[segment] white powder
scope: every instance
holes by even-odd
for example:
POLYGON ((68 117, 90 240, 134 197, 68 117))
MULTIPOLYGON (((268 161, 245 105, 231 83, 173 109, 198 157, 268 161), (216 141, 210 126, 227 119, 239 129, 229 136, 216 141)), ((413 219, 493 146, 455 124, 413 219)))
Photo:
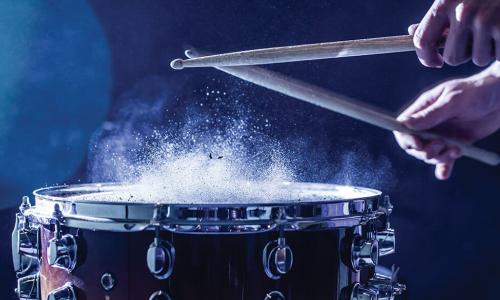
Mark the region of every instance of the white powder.
POLYGON ((126 136, 127 140, 120 136, 107 141, 107 145, 117 145, 105 149, 106 164, 103 168, 106 172, 110 170, 116 175, 114 180, 128 185, 127 190, 114 193, 106 193, 106 200, 103 194, 92 195, 104 201, 138 201, 184 203, 201 203, 246 202, 253 201, 264 202, 279 198, 287 198, 281 183, 294 181, 294 172, 288 165, 284 151, 278 143, 267 136, 257 133, 248 127, 244 120, 231 120, 223 130, 211 130, 200 124, 200 117, 194 122, 189 122, 178 132, 171 133, 158 130, 147 136, 139 134, 126 136), (121 151, 130 140, 139 142, 140 148, 132 153, 140 153, 139 158, 130 159, 130 152, 121 151))
MULTIPOLYGON (((291 162, 296 160, 296 154, 292 156, 280 143, 271 137, 271 123, 267 116, 255 114, 240 104, 236 94, 208 88, 199 92, 200 101, 188 107, 184 120, 168 121, 168 125, 159 128, 148 124, 148 119, 160 118, 162 105, 138 105, 142 100, 132 101, 129 109, 124 109, 121 116, 102 133, 102 137, 91 147, 90 174, 95 182, 108 181, 119 182, 125 184, 120 188, 98 193, 83 194, 74 199, 80 200, 208 204, 227 203, 259 203, 301 201, 317 201, 352 198, 364 195, 352 189, 340 189, 332 186, 324 187, 288 184, 283 182, 294 182, 297 176, 291 162)), ((299 149, 291 149, 297 154, 299 149)))
POLYGON ((150 164, 141 166, 139 171, 140 175, 134 188, 133 194, 138 194, 137 198, 147 199, 157 202, 172 201, 176 202, 211 203, 250 201, 270 201, 277 198, 283 198, 285 191, 281 188, 284 181, 289 181, 293 179, 290 171, 276 156, 265 169, 255 170, 254 166, 248 165, 241 161, 232 153, 231 149, 225 149, 224 155, 196 151, 177 156, 171 156, 167 153, 163 153, 154 159, 150 164))
MULTIPOLYGON (((239 205, 252 204, 257 205, 268 204, 315 203, 357 199, 365 197, 377 196, 381 193, 375 190, 346 186, 312 183, 284 182, 262 182, 243 181, 239 182, 231 182, 232 186, 214 189, 198 190, 199 185, 193 190, 183 190, 176 188, 170 189, 165 186, 152 186, 149 182, 145 184, 105 185, 71 186, 55 191, 56 196, 63 194, 65 200, 77 201, 113 202, 126 203, 154 203, 184 205, 221 205, 230 204, 239 205)), ((51 191, 41 194, 52 196, 51 191)))

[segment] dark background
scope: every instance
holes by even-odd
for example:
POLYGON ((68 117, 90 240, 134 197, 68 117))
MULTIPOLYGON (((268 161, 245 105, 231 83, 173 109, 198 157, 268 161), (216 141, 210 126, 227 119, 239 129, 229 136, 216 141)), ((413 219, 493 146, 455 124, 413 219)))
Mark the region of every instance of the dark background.
MULTIPOLYGON (((495 285, 500 276, 500 262, 496 258, 498 246, 500 170, 466 159, 460 160, 451 179, 445 182, 434 180, 432 168, 407 156, 397 146, 391 134, 321 109, 255 87, 209 69, 174 71, 168 67, 170 60, 181 56, 184 49, 191 45, 215 52, 294 44, 405 34, 407 26, 420 20, 432 1, 152 1, 96 1, 67 5, 49 1, 36 8, 24 7, 16 11, 21 17, 28 12, 35 24, 20 24, 19 28, 36 27, 29 35, 12 34, 12 43, 25 50, 21 55, 24 68, 11 67, 20 73, 11 86, 18 92, 5 93, 1 100, 16 104, 16 116, 36 112, 37 117, 3 118, 1 137, 11 134, 3 140, 1 181, 2 211, 0 292, 8 295, 15 285, 10 265, 10 232, 14 218, 14 209, 20 196, 39 186, 96 179, 106 180, 110 177, 88 172, 92 168, 93 148, 86 147, 99 139, 110 125, 126 120, 120 108, 135 102, 161 104, 170 110, 149 115, 147 110, 134 118, 133 126, 139 130, 147 126, 162 126, 169 119, 182 119, 184 114, 193 113, 188 107, 211 100, 202 97, 206 90, 225 90, 247 109, 254 120, 269 119, 273 126, 264 133, 281 141, 291 152, 301 180, 334 182, 379 188, 391 196, 395 207, 392 222, 397 231, 398 253, 382 259, 383 264, 401 266, 400 281, 407 284, 409 299, 496 299, 495 285), (74 128, 72 132, 63 132, 60 139, 52 135, 61 128, 74 128), (33 86, 45 87, 39 91, 33 91, 33 86), (60 53, 75 53, 65 57, 60 53)), ((385 108, 396 113, 425 89, 448 78, 473 74, 479 70, 470 63, 460 67, 429 69, 421 66, 413 53, 376 56, 278 65, 270 68, 385 108)), ((484 147, 499 151, 499 138, 498 134, 481 143, 484 147)), ((4 30, 13 31, 6 21, 4 30)), ((9 114, 8 106, 0 114, 9 114)), ((213 114, 208 107, 204 114, 213 114)))

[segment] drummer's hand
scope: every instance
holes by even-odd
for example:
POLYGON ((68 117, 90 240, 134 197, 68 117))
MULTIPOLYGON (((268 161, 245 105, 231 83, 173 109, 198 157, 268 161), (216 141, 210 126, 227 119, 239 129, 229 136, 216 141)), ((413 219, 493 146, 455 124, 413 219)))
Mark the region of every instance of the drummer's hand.
MULTIPOLYGON (((497 131, 500 127, 500 63, 496 62, 482 72, 467 78, 447 81, 425 92, 398 117, 399 121, 409 128, 416 131, 429 130, 446 137, 469 143, 473 143, 497 131)), ((398 144, 409 154, 430 164, 436 165, 435 176, 442 180, 449 178, 455 160, 461 156, 460 150, 454 146, 448 146, 441 140, 424 141, 412 135, 399 133, 394 133, 398 144)))
POLYGON ((414 37, 414 43, 417 50, 417 54, 422 64, 429 67, 441 67, 443 62, 455 66, 466 62, 472 58, 475 65, 484 66, 496 59, 500 61, 500 0, 435 0, 433 4, 418 26, 414 25, 410 26, 409 31, 414 37), (443 56, 438 53, 438 46, 444 35, 447 35, 443 56))

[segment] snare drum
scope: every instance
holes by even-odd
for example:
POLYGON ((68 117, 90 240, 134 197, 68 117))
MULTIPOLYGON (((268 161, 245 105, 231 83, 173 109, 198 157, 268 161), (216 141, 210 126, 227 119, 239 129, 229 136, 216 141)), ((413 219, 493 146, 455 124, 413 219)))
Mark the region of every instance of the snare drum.
POLYGON ((375 270, 379 257, 394 252, 395 244, 394 230, 390 228, 388 218, 392 208, 388 198, 373 189, 313 183, 282 183, 278 188, 285 192, 270 201, 261 202, 251 199, 223 199, 200 204, 197 200, 177 202, 170 200, 152 202, 122 195, 133 189, 130 185, 112 184, 91 184, 44 188, 34 192, 36 206, 31 206, 29 198, 23 197, 12 238, 14 266, 19 278, 16 291, 19 299, 81 300, 112 299, 148 300, 237 299, 279 300, 346 299, 393 299, 404 290, 404 286, 396 282, 392 274, 378 274, 375 270))

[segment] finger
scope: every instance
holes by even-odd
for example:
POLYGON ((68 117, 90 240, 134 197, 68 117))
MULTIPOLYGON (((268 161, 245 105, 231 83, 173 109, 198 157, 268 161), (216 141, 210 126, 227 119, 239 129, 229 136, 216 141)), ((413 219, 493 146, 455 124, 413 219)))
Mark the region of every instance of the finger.
POLYGON ((415 130, 425 130, 430 129, 440 124, 449 119, 456 114, 457 101, 456 98, 452 101, 453 95, 446 94, 441 96, 438 100, 427 107, 411 115, 405 120, 403 122, 404 125, 409 128, 415 130))
POLYGON ((454 161, 459 158, 462 154, 459 148, 455 146, 444 147, 443 151, 436 156, 431 159, 435 159, 438 163, 445 163, 454 161))
POLYGON ((440 180, 444 180, 448 179, 451 175, 453 168, 454 164, 454 160, 450 162, 437 164, 435 170, 435 174, 436 178, 440 180))
POLYGON ((423 151, 421 151, 413 149, 409 149, 404 151, 409 155, 422 161, 430 165, 436 165, 444 162, 439 161, 436 159, 427 159, 427 154, 423 151))
POLYGON ((480 66, 485 66, 490 63, 494 60, 495 56, 494 42, 489 34, 482 24, 476 19, 473 26, 473 40, 472 55, 472 59, 475 65, 480 66))
POLYGON ((443 64, 443 59, 438 50, 438 44, 445 30, 449 25, 448 11, 451 7, 450 0, 443 3, 440 1, 435 1, 420 23, 414 35, 414 46, 415 44, 417 54, 422 64, 429 67, 441 67, 443 64))
POLYGON ((444 90, 444 85, 439 85, 423 93, 408 107, 399 115, 397 119, 401 122, 405 122, 410 116, 428 107, 438 100, 442 94, 444 90))
POLYGON ((422 150, 424 145, 422 140, 417 137, 413 135, 397 132, 393 132, 396 140, 399 146, 403 149, 411 149, 422 150))
POLYGON ((495 42, 496 56, 496 60, 499 61, 500 61, 500 38, 498 39, 496 39, 495 42))
POLYGON ((412 35, 412 37, 415 33, 417 29, 419 24, 413 24, 408 27, 408 31, 409 35, 412 35))
POLYGON ((495 46, 496 60, 499 61, 500 61, 500 30, 494 30, 493 36, 495 41, 495 46))
POLYGON ((414 149, 408 149, 404 151, 411 156, 425 162, 429 164, 434 164, 438 163, 437 161, 433 161, 426 158, 426 153, 422 151, 414 149))
POLYGON ((425 157, 427 160, 434 159, 438 159, 443 152, 446 152, 447 145, 442 141, 440 140, 432 140, 424 145, 421 151, 425 153, 425 157))
POLYGON ((450 25, 450 29, 447 37, 443 54, 444 61, 448 64, 454 66, 467 62, 471 57, 471 51, 470 49, 471 45, 472 35, 470 31, 462 22, 458 22, 457 20, 453 20, 450 25))
POLYGON ((421 149, 423 150, 411 149, 404 150, 410 155, 425 162, 425 163, 435 165, 441 163, 447 163, 455 160, 460 157, 461 154, 459 149, 454 146, 448 146, 442 141, 435 140, 430 142, 421 149))

